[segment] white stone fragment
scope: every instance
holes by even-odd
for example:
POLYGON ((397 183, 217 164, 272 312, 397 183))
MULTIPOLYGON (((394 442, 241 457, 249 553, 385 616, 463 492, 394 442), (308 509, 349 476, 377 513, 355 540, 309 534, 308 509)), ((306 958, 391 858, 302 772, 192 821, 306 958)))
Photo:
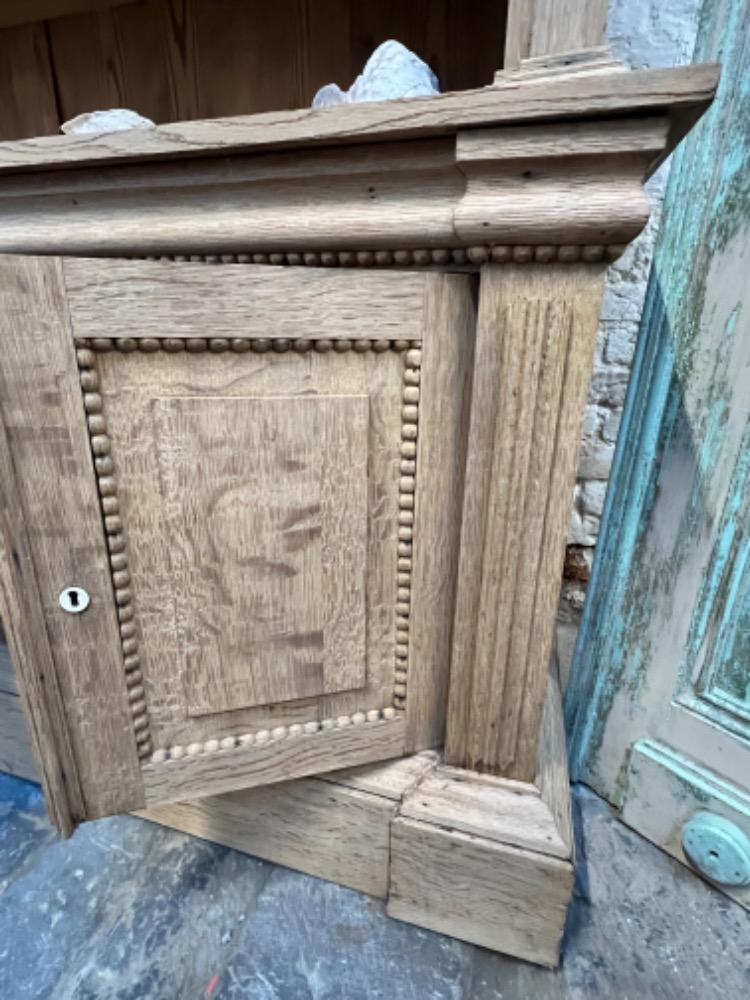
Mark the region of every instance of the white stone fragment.
POLYGON ((80 134, 103 133, 136 129, 148 129, 155 128, 155 123, 151 120, 142 116, 133 110, 120 108, 101 110, 81 114, 61 124, 61 131, 66 134, 80 134))
POLYGON ((388 40, 380 45, 371 55, 362 71, 348 91, 344 91, 335 83, 327 84, 318 91, 313 100, 312 107, 326 107, 346 103, 355 103, 427 96, 432 96, 439 93, 439 81, 429 66, 414 53, 398 41, 388 40))

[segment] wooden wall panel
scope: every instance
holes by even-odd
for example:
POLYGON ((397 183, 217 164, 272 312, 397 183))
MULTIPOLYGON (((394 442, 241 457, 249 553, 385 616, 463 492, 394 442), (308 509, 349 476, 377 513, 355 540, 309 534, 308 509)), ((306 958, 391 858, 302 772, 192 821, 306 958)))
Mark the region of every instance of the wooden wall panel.
MULTIPOLYGON (((109 4, 91 4, 91 11, 82 13, 83 2, 66 7, 79 13, 0 30, 0 140, 55 133, 61 122, 85 111, 120 106, 129 106, 157 122, 246 114, 308 106, 319 87, 331 81, 348 88, 377 44, 395 37, 416 51, 437 73, 443 91, 489 85, 502 62, 507 0, 412 0, 277 0, 273 5, 256 0, 135 0, 109 4)), ((51 4, 38 9, 49 14, 51 4)))
POLYGON ((111 10, 99 13, 85 14, 53 20, 48 24, 51 63, 59 102, 59 113, 63 121, 83 112, 102 108, 121 107, 125 103, 121 59, 115 23, 111 10))
POLYGON ((56 132, 59 121, 51 70, 48 58, 46 32, 43 24, 4 28, 0 33, 0 138, 24 138, 56 132))

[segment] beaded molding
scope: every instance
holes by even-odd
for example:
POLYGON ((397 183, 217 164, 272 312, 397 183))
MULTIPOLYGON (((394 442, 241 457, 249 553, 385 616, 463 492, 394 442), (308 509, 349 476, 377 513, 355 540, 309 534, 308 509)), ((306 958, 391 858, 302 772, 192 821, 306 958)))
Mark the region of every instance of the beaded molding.
POLYGON ((421 345, 416 345, 405 352, 402 393, 402 419, 400 453, 396 621, 395 644, 394 705, 400 709, 405 708, 407 689, 407 670, 409 651, 413 541, 415 514, 416 463, 417 449, 421 371, 421 345))
POLYGON ((240 747, 259 746, 292 738, 381 721, 392 721, 399 717, 396 708, 391 706, 380 710, 374 709, 322 720, 276 727, 238 736, 231 736, 192 743, 185 746, 179 745, 158 749, 151 754, 150 763, 158 764, 230 750, 240 747))
POLYGON ((626 249, 625 244, 599 245, 485 245, 455 248, 300 252, 274 252, 223 254, 139 255, 134 258, 154 261, 257 264, 329 267, 366 267, 445 266, 450 264, 462 266, 480 265, 486 263, 588 263, 611 262, 618 259, 626 249))
POLYGON ((109 553, 110 570, 118 619, 121 648, 130 709, 139 760, 149 759, 152 752, 152 741, 140 663, 138 632, 135 620, 126 542, 120 513, 114 462, 111 455, 111 441, 108 435, 98 374, 95 367, 95 353, 81 341, 76 341, 77 349, 76 353, 91 450, 95 465, 100 505, 109 553))
POLYGON ((76 338, 77 360, 91 449, 95 464, 101 512, 110 556, 110 567, 118 618, 126 682, 139 760, 156 764, 191 757, 354 725, 395 719, 406 706, 415 492, 421 365, 421 343, 416 341, 375 339, 167 338, 140 338, 76 338), (117 483, 95 361, 95 354, 114 351, 121 353, 156 353, 162 350, 168 353, 221 353, 229 351, 237 353, 330 352, 381 353, 391 350, 404 355, 401 401, 400 468, 398 506, 394 685, 392 706, 268 730, 153 750, 139 651, 126 544, 117 493, 117 483))

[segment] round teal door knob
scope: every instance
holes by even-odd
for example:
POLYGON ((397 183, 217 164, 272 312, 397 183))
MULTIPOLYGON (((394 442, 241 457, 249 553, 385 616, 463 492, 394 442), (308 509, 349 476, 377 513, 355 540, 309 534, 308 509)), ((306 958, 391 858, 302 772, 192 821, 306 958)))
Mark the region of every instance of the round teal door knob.
POLYGON ((685 854, 697 870, 708 879, 720 885, 739 887, 750 884, 750 838, 735 824, 726 818, 706 811, 698 812, 682 829, 682 844, 685 854))

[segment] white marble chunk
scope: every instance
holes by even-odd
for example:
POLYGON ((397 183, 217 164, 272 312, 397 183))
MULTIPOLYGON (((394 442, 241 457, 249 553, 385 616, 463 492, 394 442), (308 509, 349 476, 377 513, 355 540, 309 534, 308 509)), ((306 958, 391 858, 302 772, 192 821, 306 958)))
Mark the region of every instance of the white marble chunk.
POLYGON ((362 71, 347 92, 334 83, 327 84, 318 91, 313 100, 313 107, 325 107, 346 103, 355 103, 434 95, 440 93, 438 80, 429 66, 414 53, 398 41, 388 40, 380 45, 371 55, 362 71))
POLYGON ((155 127, 155 123, 151 120, 130 109, 116 108, 83 113, 61 124, 61 131, 66 134, 82 134, 103 133, 136 129, 150 129, 155 127))

